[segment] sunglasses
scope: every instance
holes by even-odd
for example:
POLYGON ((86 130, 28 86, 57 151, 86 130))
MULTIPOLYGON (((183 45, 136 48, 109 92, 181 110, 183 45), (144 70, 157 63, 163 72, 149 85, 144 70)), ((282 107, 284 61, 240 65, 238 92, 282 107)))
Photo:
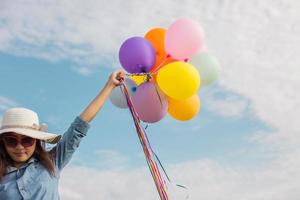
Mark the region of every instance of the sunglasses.
POLYGON ((18 144, 20 144, 24 147, 27 148, 25 147, 30 147, 34 144, 36 139, 29 137, 24 137, 20 139, 16 137, 12 136, 4 136, 3 139, 4 144, 9 147, 14 148, 18 146, 18 144))

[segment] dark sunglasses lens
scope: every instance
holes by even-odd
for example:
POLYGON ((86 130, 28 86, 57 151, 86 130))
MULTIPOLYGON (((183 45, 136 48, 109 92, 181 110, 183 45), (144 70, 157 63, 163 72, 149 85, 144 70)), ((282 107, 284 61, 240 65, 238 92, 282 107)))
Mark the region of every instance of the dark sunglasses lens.
POLYGON ((35 140, 34 138, 26 137, 22 139, 21 142, 22 146, 27 147, 29 147, 33 145, 35 140))
MULTIPOLYGON (((19 141, 16 138, 12 137, 4 137, 3 140, 6 145, 10 147, 14 148, 18 145, 19 141)), ((23 138, 22 138, 20 142, 23 147, 29 147, 33 145, 35 141, 35 139, 30 137, 25 137, 23 138)))
POLYGON ((4 142, 7 146, 12 147, 16 147, 18 143, 17 139, 16 139, 12 137, 4 137, 4 142))

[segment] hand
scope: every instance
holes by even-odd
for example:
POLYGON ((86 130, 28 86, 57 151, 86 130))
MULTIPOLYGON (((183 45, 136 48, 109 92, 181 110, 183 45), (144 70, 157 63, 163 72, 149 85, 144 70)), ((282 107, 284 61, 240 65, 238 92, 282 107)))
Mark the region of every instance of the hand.
POLYGON ((100 92, 93 100, 85 109, 80 115, 80 118, 85 121, 88 122, 89 122, 95 117, 98 112, 102 107, 112 91, 116 86, 120 85, 120 80, 124 80, 125 76, 125 72, 121 70, 117 70, 112 73, 111 74, 105 86, 100 92))
POLYGON ((109 80, 107 82, 108 85, 111 86, 115 87, 120 85, 120 81, 123 79, 124 81, 125 76, 125 72, 122 70, 118 70, 116 71, 115 71, 109 76, 109 80))

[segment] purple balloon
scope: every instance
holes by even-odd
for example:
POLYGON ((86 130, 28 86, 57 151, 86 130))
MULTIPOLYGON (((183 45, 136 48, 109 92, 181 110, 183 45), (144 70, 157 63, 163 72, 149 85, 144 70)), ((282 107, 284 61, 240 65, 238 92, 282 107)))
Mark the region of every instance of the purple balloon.
POLYGON ((156 59, 156 55, 155 50, 151 43, 142 37, 134 37, 127 39, 121 46, 119 52, 119 60, 121 64, 126 71, 130 73, 138 73, 149 72, 155 63, 156 59))
POLYGON ((141 120, 145 122, 152 123, 156 122, 160 120, 167 114, 168 106, 168 100, 165 94, 157 87, 155 83, 151 82, 146 82, 139 86, 138 86, 137 90, 135 94, 132 99, 134 108, 135 108, 137 113, 141 120))

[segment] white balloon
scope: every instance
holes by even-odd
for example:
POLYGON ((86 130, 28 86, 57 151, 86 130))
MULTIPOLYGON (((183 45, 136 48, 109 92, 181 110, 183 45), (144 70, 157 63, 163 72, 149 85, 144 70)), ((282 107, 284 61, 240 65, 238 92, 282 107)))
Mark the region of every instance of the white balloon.
MULTIPOLYGON (((120 86, 116 87, 115 87, 110 96, 110 100, 112 103, 114 105, 120 108, 128 108, 126 97, 120 86)), ((127 87, 129 91, 130 96, 132 97, 134 94, 136 90, 137 86, 135 82, 128 78, 125 79, 125 84, 127 87)))
POLYGON ((196 67, 200 74, 201 79, 201 83, 200 86, 206 86, 216 81, 219 77, 221 69, 220 64, 217 58, 214 56, 208 53, 201 53, 192 57, 190 61, 189 62, 196 67))

